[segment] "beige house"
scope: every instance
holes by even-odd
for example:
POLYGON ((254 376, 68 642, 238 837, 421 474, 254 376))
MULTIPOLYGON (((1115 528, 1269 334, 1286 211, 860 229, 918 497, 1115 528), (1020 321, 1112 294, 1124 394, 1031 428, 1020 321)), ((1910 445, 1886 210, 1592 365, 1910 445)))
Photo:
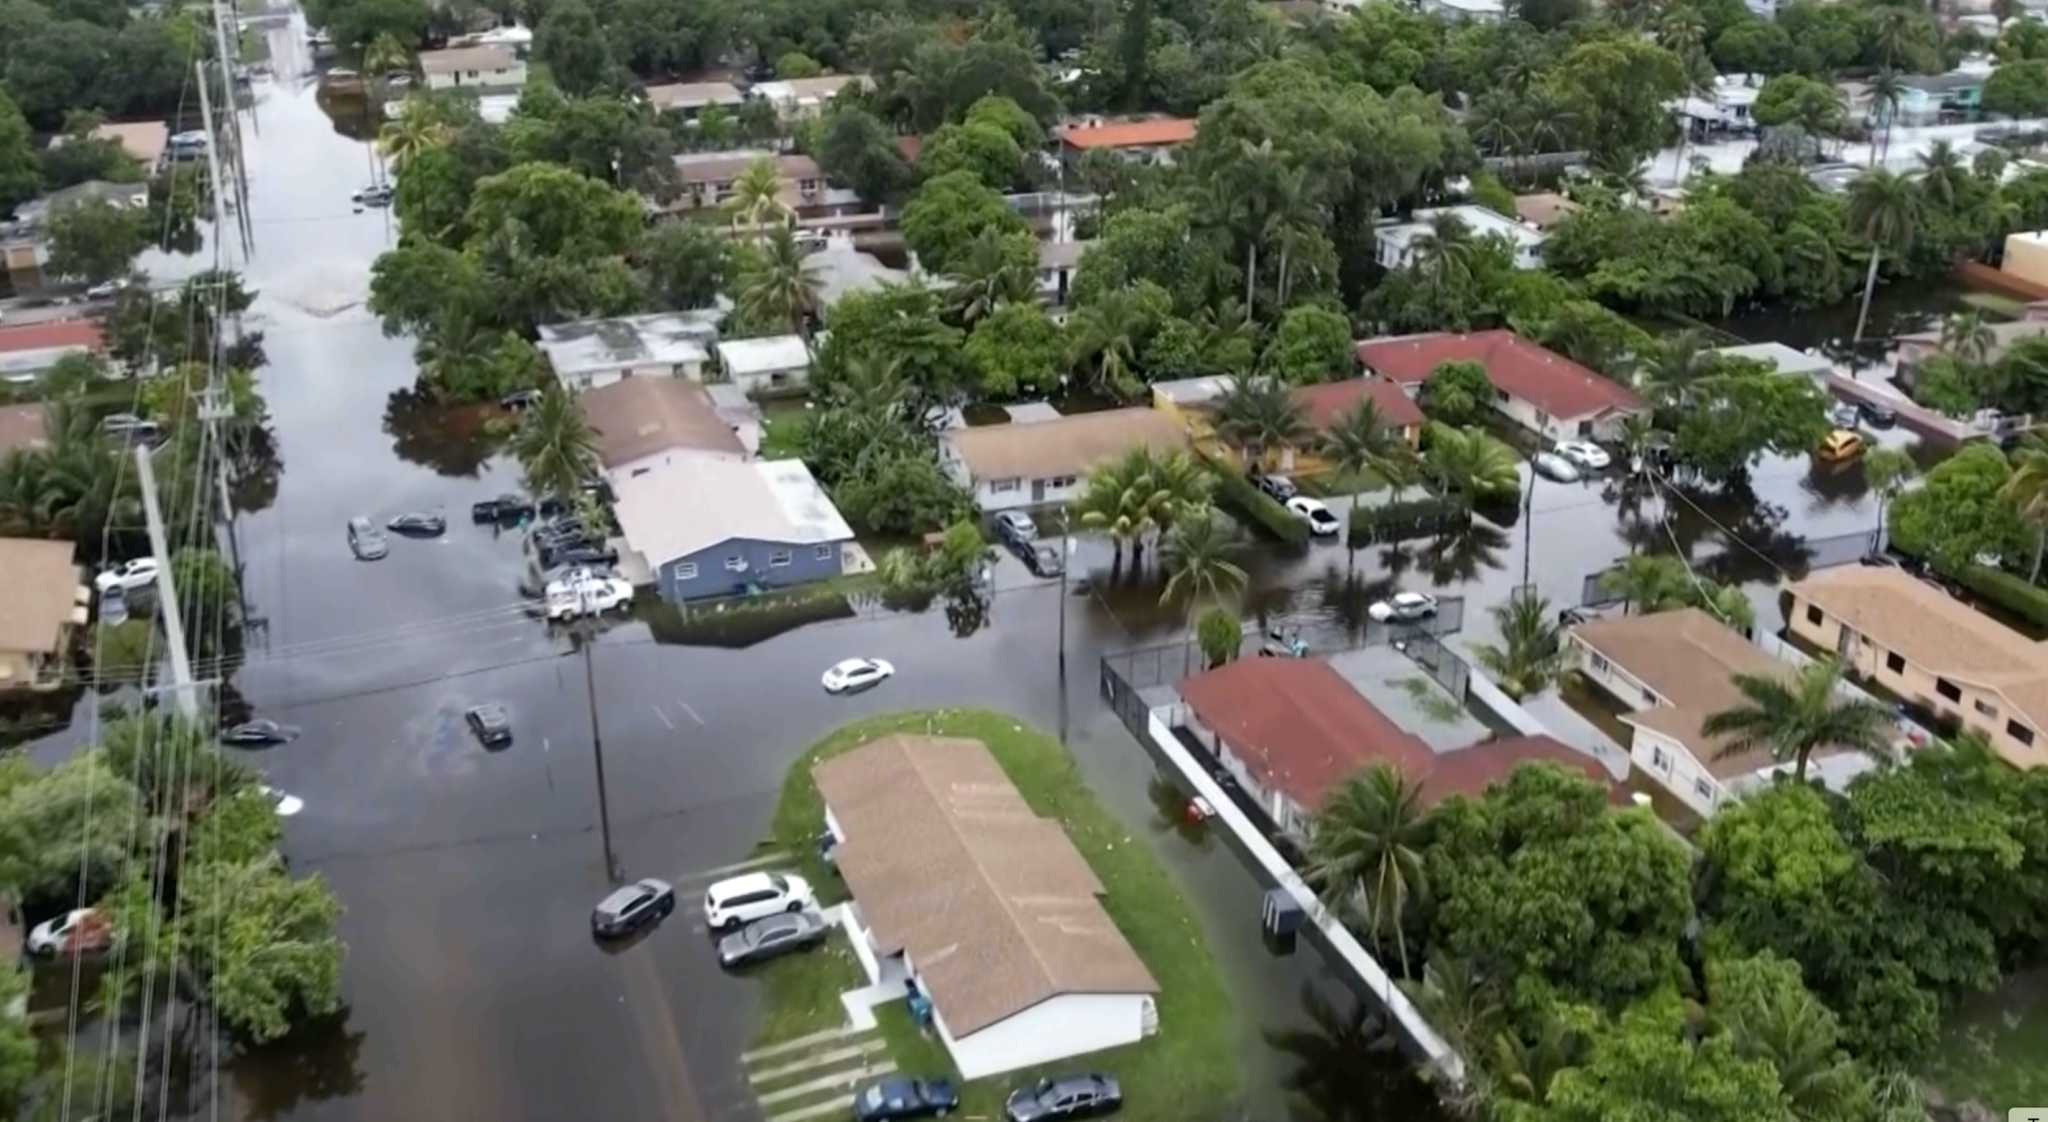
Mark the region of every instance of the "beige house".
POLYGON ((1786 587, 1788 632, 1820 649, 1837 652, 1849 668, 1893 694, 1985 736, 1998 753, 2017 768, 2048 765, 2048 647, 2029 640, 1934 587, 1896 569, 1846 566, 1823 571, 1786 587))
POLYGON ((86 624, 90 593, 80 582, 80 570, 73 560, 74 546, 68 541, 0 538, 0 595, 0 691, 24 689, 52 689, 61 683, 71 629, 86 624))
POLYGON ((1078 497, 1085 488, 1087 475, 1095 466, 1141 446, 1163 455, 1188 447, 1187 436, 1179 421, 1153 408, 1135 407, 1062 416, 1057 419, 960 428, 945 433, 941 460, 956 480, 971 490, 980 509, 987 512, 1045 504, 1063 503, 1078 497))

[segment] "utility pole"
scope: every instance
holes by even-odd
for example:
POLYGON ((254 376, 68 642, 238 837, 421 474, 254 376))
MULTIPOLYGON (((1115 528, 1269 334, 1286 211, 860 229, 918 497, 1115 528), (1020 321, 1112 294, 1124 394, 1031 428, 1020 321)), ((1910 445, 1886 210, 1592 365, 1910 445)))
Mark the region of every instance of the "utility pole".
POLYGON ((170 688, 181 715, 188 721, 196 721, 198 716, 197 698, 168 545, 160 508, 149 448, 145 442, 137 441, 134 450, 152 553, 157 565, 156 585, 171 663, 173 681, 170 688))
POLYGON ((613 851, 609 821, 607 787, 605 775, 600 724, 595 695, 593 653, 595 642, 594 616, 586 616, 577 626, 586 674, 586 692, 596 776, 601 833, 607 876, 615 882, 621 878, 621 872, 613 851))
MULTIPOLYGON (((231 128, 233 147, 232 155, 237 189, 237 227, 241 237, 245 260, 249 255, 252 242, 252 231, 247 218, 247 180, 242 148, 234 80, 234 60, 237 52, 230 52, 226 26, 226 14, 219 0, 214 0, 213 9, 218 66, 226 122, 231 128)), ((208 113, 208 126, 212 129, 213 119, 208 113)), ((212 141, 218 139, 218 133, 210 139, 210 152, 212 141)), ((201 87, 203 95, 205 87, 202 73, 201 87)))

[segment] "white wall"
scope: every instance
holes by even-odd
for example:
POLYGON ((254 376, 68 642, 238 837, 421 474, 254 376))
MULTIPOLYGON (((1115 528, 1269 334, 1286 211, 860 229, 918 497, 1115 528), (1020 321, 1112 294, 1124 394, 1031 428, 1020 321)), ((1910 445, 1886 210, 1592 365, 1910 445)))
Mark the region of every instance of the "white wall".
POLYGON ((993 485, 996 481, 975 479, 973 487, 974 496, 979 508, 986 512, 1068 502, 1079 498, 1085 490, 1086 475, 1077 475, 1065 486, 1046 481, 1042 491, 1034 488, 1034 481, 1028 478, 1018 478, 1010 489, 999 491, 993 485))
POLYGON ((1152 998, 1141 994, 1065 994, 1047 1000, 958 1040, 954 1037, 935 1008, 934 1022, 962 1077, 969 1080, 1139 1041, 1144 1035, 1145 1008, 1152 998))
POLYGON ((808 380, 808 366, 730 375, 730 381, 750 394, 762 393, 769 394, 788 391, 804 385, 808 380))
POLYGON ((440 90, 462 87, 516 88, 525 86, 527 79, 527 71, 525 62, 516 62, 513 66, 506 68, 455 73, 435 72, 426 75, 429 89, 440 90))
POLYGON ((1662 734, 1638 727, 1634 732, 1630 748, 1631 761, 1634 767, 1653 779, 1702 817, 1711 817, 1727 795, 1723 786, 1687 749, 1674 740, 1662 734))
POLYGON ((558 377, 567 388, 578 391, 611 385, 627 377, 681 377, 701 382, 703 378, 703 364, 700 360, 675 364, 656 364, 564 372, 558 372, 558 377))

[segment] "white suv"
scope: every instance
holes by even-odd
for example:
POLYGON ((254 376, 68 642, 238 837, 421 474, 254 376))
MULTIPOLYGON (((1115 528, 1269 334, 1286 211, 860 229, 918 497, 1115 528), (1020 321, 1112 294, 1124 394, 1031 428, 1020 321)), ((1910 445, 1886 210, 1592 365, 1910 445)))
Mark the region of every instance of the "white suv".
POLYGON ((797 912, 816 907, 816 899, 807 881, 800 876, 771 873, 753 873, 724 880, 712 885, 706 893, 704 903, 707 925, 714 930, 725 930, 753 920, 784 912, 797 912))

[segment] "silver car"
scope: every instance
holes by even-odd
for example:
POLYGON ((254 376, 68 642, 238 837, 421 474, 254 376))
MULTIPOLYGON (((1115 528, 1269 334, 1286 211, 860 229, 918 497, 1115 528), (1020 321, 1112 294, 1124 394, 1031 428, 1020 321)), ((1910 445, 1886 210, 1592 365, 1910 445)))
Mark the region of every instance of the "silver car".
POLYGON ((366 517, 354 517, 348 521, 348 542, 357 560, 373 561, 385 557, 388 552, 387 539, 366 517))
POLYGON ((673 912, 676 901, 672 887, 664 881, 648 878, 619 888, 606 897, 594 908, 591 919, 593 934, 600 937, 614 937, 626 935, 673 912))
POLYGON ((822 943, 829 932, 829 926, 818 912, 803 911, 776 915, 753 921, 737 931, 722 937, 717 944, 721 966, 729 968, 765 960, 822 943))

